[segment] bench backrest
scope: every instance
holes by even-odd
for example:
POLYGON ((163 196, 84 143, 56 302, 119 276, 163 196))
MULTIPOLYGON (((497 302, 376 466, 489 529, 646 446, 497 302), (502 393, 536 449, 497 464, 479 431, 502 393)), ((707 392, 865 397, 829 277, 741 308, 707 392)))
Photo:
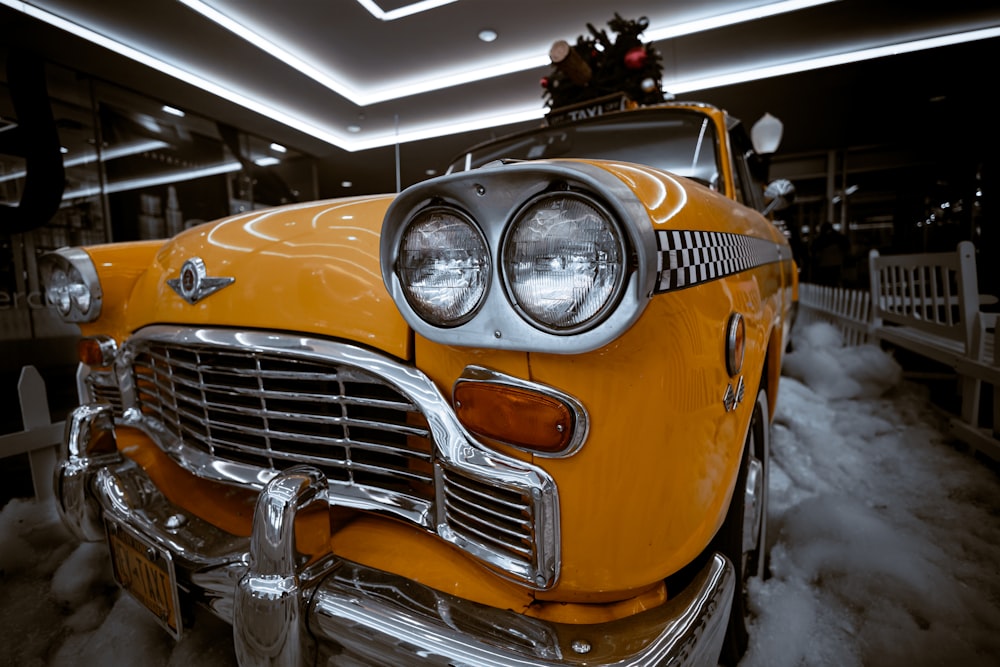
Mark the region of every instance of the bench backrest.
POLYGON ((971 345, 976 313, 979 309, 979 304, 974 245, 967 240, 958 244, 955 252, 890 255, 881 255, 874 249, 869 254, 873 322, 876 327, 884 322, 912 327, 930 334, 958 341, 968 350, 971 345))

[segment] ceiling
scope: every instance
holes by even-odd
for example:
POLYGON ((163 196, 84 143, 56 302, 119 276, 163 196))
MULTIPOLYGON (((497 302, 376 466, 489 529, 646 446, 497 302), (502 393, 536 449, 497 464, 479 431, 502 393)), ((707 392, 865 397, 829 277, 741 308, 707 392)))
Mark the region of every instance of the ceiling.
POLYGON ((30 0, 0 0, 0 42, 40 50, 47 60, 119 84, 190 112, 226 122, 319 158, 321 196, 391 190, 415 182, 440 169, 463 147, 497 134, 538 125, 545 111, 539 80, 551 70, 547 52, 553 41, 588 36, 588 23, 603 30, 616 12, 626 19, 648 17, 649 26, 642 36, 661 52, 666 93, 717 104, 749 122, 768 111, 785 122, 785 140, 775 157, 775 169, 787 176, 825 180, 831 155, 848 156, 856 170, 947 159, 961 128, 964 143, 975 146, 962 119, 989 106, 991 83, 980 81, 987 63, 990 78, 1000 57, 1000 2, 901 3, 888 0, 669 0, 420 0, 30 0), (493 42, 478 38, 484 28, 497 33, 493 42))

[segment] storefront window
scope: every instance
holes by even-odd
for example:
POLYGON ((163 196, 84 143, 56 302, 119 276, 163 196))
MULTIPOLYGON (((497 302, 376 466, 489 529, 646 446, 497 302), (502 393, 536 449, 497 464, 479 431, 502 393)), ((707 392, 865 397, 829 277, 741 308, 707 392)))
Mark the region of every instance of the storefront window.
MULTIPOLYGON (((89 245, 114 241, 165 239, 199 223, 248 210, 317 198, 314 160, 291 149, 224 124, 61 67, 45 65, 44 76, 61 152, 65 186, 50 219, 25 221, 21 215, 16 226, 0 227, 0 341, 40 339, 78 335, 75 327, 64 324, 45 303, 38 284, 37 259, 44 252, 67 245, 89 245)), ((0 206, 12 212, 20 206, 26 190, 47 184, 29 175, 16 109, 9 82, 0 78, 0 206)))

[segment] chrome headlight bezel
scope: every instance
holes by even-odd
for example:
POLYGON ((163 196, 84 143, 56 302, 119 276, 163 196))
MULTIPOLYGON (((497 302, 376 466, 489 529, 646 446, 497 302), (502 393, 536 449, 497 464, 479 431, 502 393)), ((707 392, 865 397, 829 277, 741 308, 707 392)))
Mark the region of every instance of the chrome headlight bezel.
POLYGON ((39 271, 47 303, 53 306, 58 314, 64 321, 76 323, 94 322, 101 314, 103 295, 96 267, 90 257, 83 249, 74 247, 60 249, 46 253, 39 258, 39 271))
POLYGON ((476 170, 455 173, 424 181, 404 190, 390 205, 383 222, 380 253, 383 279, 402 316, 416 333, 438 344, 563 354, 575 354, 595 350, 615 340, 639 318, 654 292, 657 266, 657 243, 648 210, 629 184, 598 163, 581 161, 538 161, 489 165, 476 170), (597 207, 615 227, 622 268, 614 283, 613 293, 592 316, 568 326, 549 326, 518 306, 501 265, 509 226, 530 203, 549 196, 566 196, 597 207), (489 283, 481 305, 465 320, 452 326, 435 326, 417 313, 406 298, 398 266, 402 235, 412 220, 427 208, 447 206, 463 211, 482 233, 491 257, 489 283))

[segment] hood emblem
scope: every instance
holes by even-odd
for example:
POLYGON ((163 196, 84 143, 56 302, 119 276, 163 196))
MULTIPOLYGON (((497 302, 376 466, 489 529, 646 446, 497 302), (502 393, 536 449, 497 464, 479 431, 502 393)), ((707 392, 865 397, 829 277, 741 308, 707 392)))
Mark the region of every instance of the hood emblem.
POLYGON ((236 278, 230 277, 208 277, 204 261, 200 258, 194 257, 185 261, 181 268, 179 278, 170 279, 166 281, 169 286, 191 305, 234 282, 236 278))

